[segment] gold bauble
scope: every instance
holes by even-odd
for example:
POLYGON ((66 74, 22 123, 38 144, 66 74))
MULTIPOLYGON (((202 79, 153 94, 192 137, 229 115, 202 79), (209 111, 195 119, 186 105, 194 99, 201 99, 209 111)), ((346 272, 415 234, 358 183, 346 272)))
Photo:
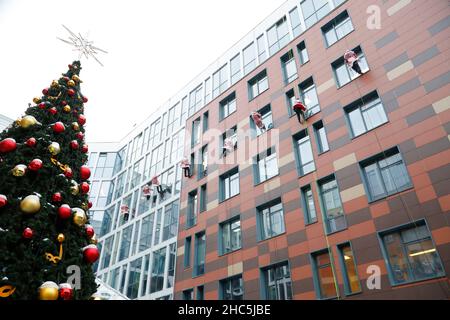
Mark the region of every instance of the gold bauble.
POLYGON ((51 87, 59 87, 59 85, 58 81, 54 80, 53 80, 51 84, 51 87))
POLYGON ((48 149, 49 151, 52 155, 56 155, 59 154, 61 150, 60 147, 59 143, 55 142, 53 142, 49 145, 48 149))
POLYGON ((40 210, 41 206, 39 197, 35 195, 29 195, 24 198, 20 203, 20 207, 21 211, 27 214, 32 214, 37 212, 40 210))
POLYGON ((77 182, 73 180, 71 182, 71 188, 70 186, 71 194, 74 195, 78 195, 79 191, 79 186, 77 182))
POLYGON ((26 172, 27 166, 22 164, 18 164, 11 170, 12 174, 17 177, 24 176, 26 172))
POLYGON ((80 83, 82 82, 80 78, 76 75, 73 75, 71 79, 77 82, 81 82, 80 83))
POLYGON ((72 86, 71 87, 75 86, 75 82, 72 80, 70 80, 67 82, 68 86, 72 86))
POLYGON ((87 219, 86 215, 84 210, 80 208, 73 208, 72 211, 74 212, 73 217, 73 222, 77 225, 81 227, 82 226, 86 223, 87 219))
POLYGON ((57 239, 59 243, 61 243, 65 241, 65 238, 64 234, 60 233, 59 235, 58 233, 57 239))
POLYGON ((58 287, 55 283, 51 281, 47 281, 40 286, 39 291, 39 299, 42 300, 57 300, 59 296, 59 292, 58 287))
POLYGON ((91 237, 90 242, 91 244, 95 244, 95 246, 98 242, 97 235, 95 234, 91 237))
POLYGON ((79 124, 77 122, 73 122, 71 125, 73 130, 78 131, 79 129, 79 124))
POLYGON ((41 101, 42 100, 38 97, 34 97, 36 98, 33 98, 33 102, 36 104, 40 103, 41 101))
POLYGON ((81 208, 82 206, 82 210, 83 208, 86 212, 89 208, 89 207, 87 203, 82 203, 81 208))
POLYGON ((34 116, 28 115, 26 116, 24 116, 21 120, 20 118, 19 125, 23 128, 27 128, 34 125, 38 123, 34 116))
POLYGON ((63 107, 63 111, 67 113, 69 113, 71 111, 71 107, 68 105, 67 105, 63 107))
POLYGON ((99 294, 95 293, 90 297, 90 300, 104 300, 99 294))

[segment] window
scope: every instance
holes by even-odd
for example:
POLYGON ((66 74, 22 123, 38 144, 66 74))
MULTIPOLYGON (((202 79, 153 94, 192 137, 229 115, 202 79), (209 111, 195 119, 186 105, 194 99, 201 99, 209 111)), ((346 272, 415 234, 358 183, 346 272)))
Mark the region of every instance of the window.
POLYGON ((334 175, 323 179, 318 182, 320 194, 324 212, 324 217, 327 233, 337 232, 346 228, 346 222, 343 209, 341 202, 338 185, 335 179, 334 175))
POLYGON ((227 138, 230 138, 234 146, 234 149, 238 148, 237 147, 237 126, 235 125, 222 134, 221 141, 220 140, 221 145, 220 147, 222 148, 224 146, 226 137, 227 138))
POLYGON ((324 35, 327 47, 329 47, 336 42, 341 39, 354 30, 352 23, 347 11, 344 11, 331 21, 321 28, 324 35))
POLYGON ((184 142, 185 130, 181 130, 173 136, 172 141, 171 154, 171 158, 170 163, 175 163, 183 157, 184 149, 184 142))
POLYGON ((305 224, 309 224, 313 223, 317 221, 317 214, 314 199, 313 193, 310 185, 308 185, 301 188, 302 200, 304 215, 305 220, 305 224))
POLYGON ((220 244, 219 250, 219 254, 225 254, 237 250, 241 248, 241 225, 239 216, 227 221, 219 224, 219 231, 220 239, 219 246, 220 244))
MULTIPOLYGON (((265 126, 266 130, 269 130, 273 128, 273 122, 271 108, 270 104, 257 111, 261 114, 261 120, 262 122, 265 126)), ((258 127, 256 125, 252 120, 251 122, 251 126, 255 131, 256 129, 256 136, 258 136, 265 132, 258 127)))
POLYGON ((240 54, 238 54, 230 60, 231 81, 231 84, 233 84, 237 82, 241 77, 241 67, 240 54))
POLYGON ((285 54, 281 57, 281 63, 284 77, 284 81, 286 85, 287 84, 298 78, 297 71, 297 69, 294 55, 292 49, 285 54))
POLYGON ((188 97, 186 96, 182 99, 181 106, 181 112, 180 125, 183 126, 184 126, 187 118, 188 110, 188 97))
POLYGON ((211 101, 211 93, 212 87, 211 78, 207 78, 205 81, 205 99, 204 103, 205 105, 211 101))
POLYGON ((164 241, 174 237, 177 233, 178 219, 178 200, 177 200, 165 206, 165 210, 164 225, 163 230, 162 241, 164 241))
POLYGON ((154 176, 161 171, 163 162, 162 159, 164 151, 163 148, 164 144, 162 144, 152 150, 150 171, 148 176, 152 178, 154 176))
POLYGON ((153 252, 153 260, 151 272, 150 293, 154 293, 163 289, 164 279, 164 275, 166 255, 166 247, 160 249, 153 252))
POLYGON ((207 185, 205 184, 201 186, 200 193, 200 212, 203 212, 207 210, 207 185))
POLYGON ((189 116, 191 116, 200 109, 202 100, 202 86, 200 85, 190 93, 189 104, 189 116))
POLYGON ((185 237, 184 254, 184 268, 186 268, 190 267, 191 263, 191 238, 190 236, 186 238, 185 237))
POLYGON ((201 275, 205 273, 205 267, 206 245, 206 236, 205 232, 200 232, 195 235, 195 252, 193 276, 197 276, 201 275))
POLYGON ((285 232, 284 215, 281 199, 276 199, 270 203, 263 206, 257 208, 257 223, 259 223, 259 240, 264 240, 281 234, 285 232))
POLYGON ((203 286, 198 286, 197 289, 196 300, 204 300, 204 286, 202 285, 203 286))
POLYGON ((264 291, 264 295, 263 299, 270 300, 292 300, 292 284, 290 272, 290 268, 288 262, 283 263, 264 268, 262 270, 263 277, 262 278, 264 291))
POLYGON ((141 182, 143 169, 144 161, 142 158, 141 160, 140 160, 134 164, 133 169, 132 177, 130 183, 130 188, 132 189, 136 186, 141 182))
POLYGON ((347 105, 344 109, 347 115, 348 120, 350 124, 352 136, 355 137, 367 132, 387 122, 388 120, 381 100, 376 92, 372 92, 356 101, 348 106, 347 105))
POLYGON ((253 161, 257 163, 254 166, 255 184, 263 182, 279 174, 278 170, 277 155, 275 151, 275 147, 272 147, 265 152, 260 154, 255 157, 253 161))
POLYGON ((244 75, 248 74, 251 71, 256 67, 256 60, 255 45, 253 41, 250 45, 243 49, 243 55, 244 71, 244 75))
POLYGON ((312 264, 317 296, 321 299, 326 299, 333 298, 337 296, 336 286, 334 273, 330 257, 329 250, 318 252, 312 254, 312 264))
POLYGON ((317 94, 316 88, 312 77, 311 77, 300 84, 299 85, 300 95, 301 99, 307 107, 309 115, 310 116, 320 111, 320 107, 317 94))
POLYGON ((315 170, 315 166, 310 139, 306 128, 298 133, 293 137, 294 141, 294 150, 296 151, 297 167, 299 175, 302 176, 307 174, 315 170))
POLYGON ((393 148, 376 155, 360 163, 361 168, 363 172, 367 188, 369 192, 369 201, 374 201, 392 194, 400 192, 412 186, 405 164, 397 147, 393 148))
POLYGON ((160 136, 161 124, 161 120, 160 118, 153 123, 152 124, 150 128, 149 139, 149 145, 150 147, 160 142, 160 136))
POLYGON ((124 164, 124 160, 123 162, 126 152, 126 146, 125 146, 118 152, 115 160, 114 165, 113 175, 114 175, 120 171, 122 170, 124 164))
POLYGON ((207 110, 204 114, 203 112, 202 128, 202 131, 203 133, 207 131, 209 126, 209 113, 207 110))
POLYGON ((191 146, 193 146, 199 143, 200 141, 200 118, 198 118, 192 122, 192 137, 191 146))
POLYGON ((111 256, 113 243, 114 236, 111 236, 105 240, 105 244, 103 249, 102 258, 102 262, 99 268, 100 269, 108 268, 111 260, 111 256))
POLYGON ((236 111, 236 99, 235 92, 231 94, 219 103, 219 106, 220 110, 219 115, 220 121, 227 117, 232 113, 236 111))
POLYGON ((290 116, 294 115, 293 108, 296 99, 294 89, 290 89, 287 93, 286 91, 286 103, 288 111, 288 115, 290 116))
POLYGON ((220 193, 220 201, 223 201, 228 199, 238 194, 239 194, 239 174, 238 167, 237 167, 220 176, 220 183, 219 187, 220 193))
POLYGON ((340 262, 344 280, 344 290, 347 295, 357 293, 361 291, 360 281, 357 273, 356 264, 350 243, 346 243, 344 244, 338 245, 338 251, 340 259, 340 262))
POLYGON ((198 173, 198 178, 200 179, 206 176, 207 175, 208 161, 208 145, 206 145, 202 147, 203 148, 199 151, 200 153, 200 157, 201 161, 198 165, 199 168, 198 173))
POLYGON ((115 163, 116 155, 116 153, 110 153, 100 153, 99 155, 97 164, 94 176, 96 178, 108 178, 112 177, 115 163))
POLYGON ((221 93, 225 91, 228 86, 228 72, 227 65, 225 65, 222 67, 213 74, 213 89, 212 98, 214 98, 221 94, 221 93))
POLYGON ((301 6, 303 14, 305 20, 306 28, 310 27, 323 17, 330 12, 330 8, 328 0, 306 0, 301 2, 301 6))
POLYGON ((136 299, 138 295, 139 291, 139 288, 141 272, 142 258, 138 258, 130 263, 130 269, 128 281, 127 296, 131 299, 136 299))
POLYGON ((155 231, 154 244, 152 245, 157 245, 159 242, 160 244, 161 225, 162 213, 162 208, 161 208, 157 210, 156 215, 156 222, 155 231))
POLYGON ((187 214, 188 214, 186 222, 186 228, 189 228, 193 226, 197 223, 198 207, 198 199, 197 190, 192 190, 188 195, 188 207, 187 214))
POLYGON ((395 229, 386 231, 379 234, 382 245, 382 249, 389 273, 389 277, 390 281, 393 285, 433 278, 445 275, 442 263, 432 239, 431 235, 424 220, 421 220, 395 229))
POLYGON ((176 243, 172 243, 169 247, 169 262, 167 274, 167 283, 166 287, 168 288, 172 288, 174 284, 175 274, 175 269, 176 249, 176 243))
POLYGON ((266 60, 267 58, 266 41, 264 35, 264 33, 257 38, 258 56, 259 62, 260 64, 266 60))
POLYGON ((89 153, 87 166, 91 169, 91 172, 93 172, 95 168, 97 161, 97 153, 93 152, 95 153, 89 153))
POLYGON ((304 64, 309 61, 309 58, 305 43, 305 41, 303 41, 297 45, 297 48, 300 59, 300 63, 303 64, 304 64))
POLYGON ((193 300, 194 298, 194 290, 192 289, 187 289, 189 290, 185 290, 182 292, 183 298, 183 300, 193 300))
POLYGON ((296 7, 289 12, 289 13, 292 30, 294 38, 301 34, 302 28, 301 23, 297 7, 296 7))
POLYGON ((122 231, 122 238, 119 255, 119 261, 121 261, 127 258, 128 258, 131 244, 131 240, 132 232, 133 225, 131 225, 127 227, 122 231))
POLYGON ((269 50, 269 54, 272 55, 286 45, 289 41, 289 33, 287 24, 286 17, 283 17, 269 29, 267 31, 269 50))
POLYGON ((254 99, 257 96, 269 88, 268 79, 267 75, 266 70, 264 70, 250 80, 248 81, 249 99, 250 100, 254 99))
POLYGON ((220 286, 220 292, 219 299, 222 300, 243 300, 243 282, 242 275, 238 275, 238 276, 231 277, 220 281, 219 288, 220 286))
POLYGON ((139 252, 143 251, 151 247, 152 241, 153 232, 154 220, 154 213, 152 213, 142 219, 141 232, 139 242, 139 252))
MULTIPOLYGON (((344 60, 343 56, 342 56, 332 63, 332 68, 334 73, 338 88, 343 86, 356 78, 361 76, 351 68, 347 66, 344 60)), ((361 69, 363 73, 369 70, 368 64, 364 54, 359 46, 352 50, 358 57, 358 62, 361 69)))
POLYGON ((170 109, 169 108, 168 116, 167 133, 168 135, 172 133, 178 126, 180 111, 180 103, 177 103, 175 106, 170 109))
POLYGON ((103 236, 108 233, 110 232, 112 224, 113 214, 114 206, 111 206, 104 211, 105 213, 102 222, 101 228, 99 233, 99 237, 103 236))
POLYGON ((319 121, 313 124, 313 127, 315 134, 317 144, 319 153, 322 153, 328 151, 329 149, 325 128, 324 128, 322 120, 319 121))

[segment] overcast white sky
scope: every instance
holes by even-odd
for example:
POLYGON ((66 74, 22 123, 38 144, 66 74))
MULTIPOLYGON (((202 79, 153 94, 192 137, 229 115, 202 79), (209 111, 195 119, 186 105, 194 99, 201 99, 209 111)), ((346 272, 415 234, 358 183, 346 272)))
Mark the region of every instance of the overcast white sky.
POLYGON ((0 113, 14 119, 20 117, 33 97, 41 95, 41 90, 67 70, 67 65, 77 57, 69 46, 56 39, 57 35, 66 39, 69 34, 61 27, 61 23, 84 36, 87 32, 96 46, 107 50, 109 54, 100 54, 99 58, 105 66, 101 67, 92 58, 88 60, 82 59, 82 91, 89 99, 85 111, 87 118, 87 140, 92 142, 117 141, 160 106, 285 1, 281 0, 181 0, 161 1, 127 0, 118 1, 88 0, 0 0, 0 113))

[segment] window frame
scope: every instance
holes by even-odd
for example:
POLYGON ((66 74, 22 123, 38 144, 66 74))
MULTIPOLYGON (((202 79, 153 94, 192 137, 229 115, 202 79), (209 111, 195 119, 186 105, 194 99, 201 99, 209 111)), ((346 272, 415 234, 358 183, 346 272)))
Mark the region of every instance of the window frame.
POLYGON ((350 34, 355 31, 355 28, 352 20, 347 10, 344 10, 331 20, 321 27, 321 32, 324 40, 326 50, 350 34), (343 25, 348 22, 349 21, 352 27, 352 30, 340 37, 340 39, 336 30, 339 27, 343 25), (333 32, 336 39, 333 43, 329 44, 326 34, 331 31, 333 32))
POLYGON ((329 151, 330 151, 330 146, 329 146, 327 134, 325 126, 323 123, 323 120, 318 120, 320 121, 317 121, 312 125, 316 142, 317 149, 318 151, 318 155, 320 155, 329 151), (325 150, 324 151, 323 144, 323 140, 319 132, 322 128, 326 140, 327 149, 325 150), (321 128, 317 128, 320 124, 321 128))
POLYGON ((233 92, 219 102, 219 122, 220 122, 231 115, 237 111, 237 100, 236 93, 234 90, 233 92), (230 112, 230 104, 231 104, 234 103, 234 107, 233 111, 230 112), (224 111, 226 110, 227 112, 224 111))
POLYGON ((229 219, 219 223, 218 244, 218 256, 226 255, 237 251, 242 249, 242 223, 240 215, 237 215, 229 219), (238 228, 232 229, 232 225, 236 222, 239 222, 239 228, 238 226, 240 236, 239 237, 239 241, 238 246, 233 249, 232 232, 238 228), (226 250, 225 245, 224 236, 225 232, 223 231, 227 228, 229 236, 230 246, 229 250, 226 250))
POLYGON ((331 248, 326 248, 317 251, 311 252, 309 255, 312 269, 314 286, 317 299, 322 300, 331 300, 336 299, 339 295, 339 288, 336 283, 337 277, 335 273, 334 264, 333 266, 334 261, 333 254, 331 248), (327 253, 329 259, 329 263, 320 265, 321 268, 325 268, 328 264, 331 269, 334 285, 336 295, 328 297, 324 297, 323 295, 321 282, 319 274, 319 266, 317 262, 317 256, 321 255, 327 253))
POLYGON ((346 241, 336 245, 339 258, 339 263, 341 271, 343 277, 344 293, 346 296, 350 296, 362 293, 362 289, 361 280, 358 271, 358 266, 357 262, 351 241, 346 241), (349 277, 348 276, 348 271, 347 266, 345 262, 345 256, 343 250, 345 246, 349 247, 352 253, 353 258, 353 262, 356 276, 358 279, 359 290, 355 291, 356 292, 351 292, 350 286, 351 286, 349 277))
MULTIPOLYGON (((325 224, 325 230, 327 235, 333 234, 348 229, 348 224, 347 219, 344 208, 340 193, 340 189, 338 181, 335 176, 335 174, 332 174, 317 180, 316 185, 317 183, 317 189, 319 193, 319 201, 320 207, 322 214, 323 223, 325 224), (330 220, 328 217, 328 210, 326 207, 323 195, 324 194, 322 189, 324 184, 331 182, 333 180, 336 182, 336 186, 333 187, 333 189, 337 189, 337 193, 341 208, 342 212, 343 221, 345 225, 345 227, 341 229, 337 230, 329 231, 331 230, 329 222, 330 220)), ((328 193, 331 189, 326 190, 328 193)), ((333 218, 333 220, 337 218, 333 218)))
MULTIPOLYGON (((243 276, 242 274, 239 274, 229 277, 219 280, 219 300, 230 301, 235 301, 244 300, 244 298, 245 288, 244 290, 245 283, 243 280, 243 276), (224 292, 227 287, 230 287, 231 292, 232 292, 236 289, 233 287, 233 280, 235 280, 236 279, 240 279, 242 283, 242 288, 241 286, 242 292, 242 299, 224 299, 225 295, 224 292)), ((230 296, 234 297, 234 294, 230 296)))
MULTIPOLYGON (((277 278, 278 270, 286 266, 289 273, 290 285, 290 299, 283 299, 286 300, 294 300, 294 293, 291 267, 288 259, 283 261, 277 262, 264 267, 260 268, 260 287, 261 299, 268 300, 280 300, 279 293, 278 295, 278 290, 275 291, 276 295, 276 299, 270 299, 269 294, 269 282, 270 278, 269 271, 271 271, 274 275, 275 280, 273 285, 277 290, 279 285, 277 282, 285 278, 284 277, 281 279, 277 278)), ((284 284, 282 288, 286 289, 286 284, 284 284)))
POLYGON ((304 216, 304 220, 305 226, 319 222, 318 221, 318 217, 317 206, 314 197, 314 193, 312 189, 312 184, 308 184, 300 188, 301 198, 302 207, 304 216), (311 211, 306 193, 307 193, 308 189, 311 191, 312 199, 314 206, 314 210, 315 216, 314 220, 311 216, 311 211))
POLYGON ((257 219, 257 241, 259 242, 268 240, 277 237, 286 233, 286 228, 285 209, 281 198, 276 198, 266 203, 256 207, 257 219), (273 229, 273 225, 274 225, 273 221, 275 215, 279 214, 281 212, 282 217, 281 228, 282 229, 280 233, 275 233, 273 229), (270 227, 265 225, 266 220, 264 216, 264 211, 267 210, 269 212, 265 214, 267 215, 270 222, 270 227), (272 208, 276 206, 281 204, 281 210, 273 211, 272 212, 272 208), (270 235, 266 236, 266 229, 270 229, 270 235))
POLYGON ((292 138, 294 146, 294 154, 296 159, 296 163, 297 171, 299 177, 303 177, 311 173, 316 171, 317 169, 315 162, 311 139, 307 127, 306 129, 301 130, 295 134, 292 138), (312 161, 306 162, 308 163, 303 163, 301 154, 300 153, 300 145, 307 144, 305 143, 309 143, 309 145, 311 152, 312 161), (307 172, 303 168, 312 164, 313 165, 313 169, 307 172), (303 139, 304 141, 300 143, 303 139))
POLYGON ((283 76, 284 85, 288 85, 289 84, 295 80, 298 79, 298 70, 296 61, 295 56, 293 52, 293 49, 289 49, 286 53, 281 56, 280 59, 283 76), (295 69, 295 74, 293 74, 289 76, 288 74, 288 70, 287 66, 292 62, 295 69))
POLYGON ((256 75, 247 81, 248 93, 249 101, 251 101, 257 97, 259 96, 270 88, 268 75, 266 69, 264 69, 256 75), (267 88, 261 91, 260 88, 260 84, 264 81, 268 82, 267 83, 267 88), (258 93, 255 95, 253 95, 253 86, 254 86, 256 85, 258 93))
MULTIPOLYGON (((221 203, 227 200, 239 195, 240 193, 240 177, 239 166, 236 166, 219 176, 219 203, 221 203), (238 192, 235 194, 231 195, 231 190, 232 178, 236 175, 237 175, 238 185, 237 183, 238 188, 238 192), (229 186, 228 187, 230 194, 227 198, 226 195, 226 189, 225 185, 227 178, 229 186)), ((235 179, 237 178, 233 178, 233 182, 235 179)))
MULTIPOLYGON (((277 176, 279 176, 279 172, 278 157, 275 147, 276 146, 273 146, 265 151, 253 157, 253 164, 254 186, 261 184, 277 176), (277 173, 269 177, 264 178, 266 179, 261 179, 260 162, 264 161, 265 172, 267 173, 267 158, 271 157, 273 156, 275 157, 274 161, 276 162, 277 173)), ((273 161, 273 159, 270 160, 273 161)))

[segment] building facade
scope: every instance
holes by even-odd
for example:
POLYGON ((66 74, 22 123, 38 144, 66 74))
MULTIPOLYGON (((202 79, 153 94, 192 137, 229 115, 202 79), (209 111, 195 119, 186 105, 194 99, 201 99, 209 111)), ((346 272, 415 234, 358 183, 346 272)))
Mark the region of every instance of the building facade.
POLYGON ((5 116, 0 114, 0 131, 2 131, 8 127, 13 121, 13 120, 5 116))
POLYGON ((450 67, 449 58, 450 8, 447 1, 377 0, 368 5, 365 1, 305 0, 286 2, 215 63, 215 67, 190 94, 184 154, 190 155, 192 177, 183 177, 176 256, 175 299, 448 299, 450 295, 448 274, 450 270, 450 67), (363 74, 359 75, 345 65, 343 55, 348 48, 358 55, 363 74), (308 119, 301 125, 291 109, 297 96, 308 107, 308 119), (266 130, 260 130, 250 116, 252 110, 260 113, 266 130), (231 139, 233 147, 223 152, 226 138, 231 139))

